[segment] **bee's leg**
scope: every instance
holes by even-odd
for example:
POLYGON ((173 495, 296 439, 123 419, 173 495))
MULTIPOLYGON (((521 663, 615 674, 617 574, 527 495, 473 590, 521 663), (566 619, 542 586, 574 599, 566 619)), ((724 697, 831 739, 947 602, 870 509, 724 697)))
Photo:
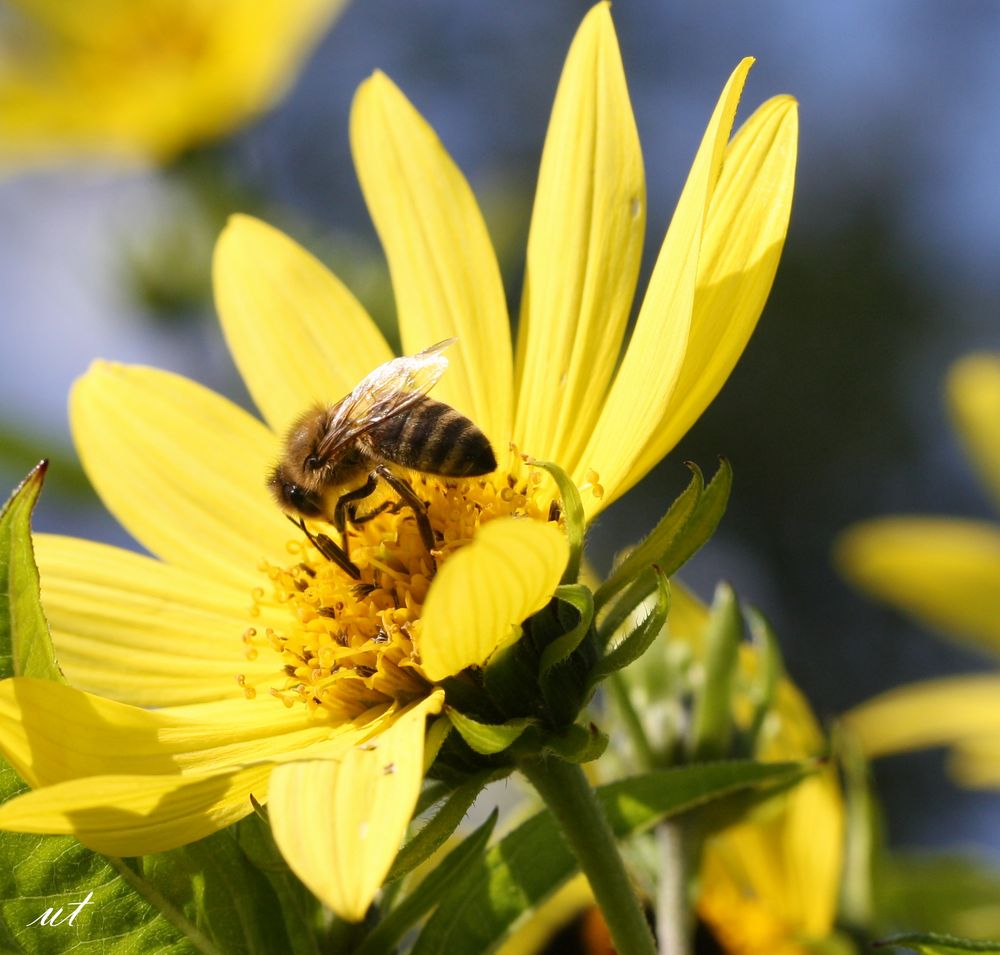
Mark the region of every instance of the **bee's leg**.
POLYGON ((414 513, 422 541, 429 554, 436 544, 433 532, 424 502, 417 495, 408 482, 400 478, 383 465, 379 465, 373 473, 384 479, 411 509, 414 513))
POLYGON ((360 570, 349 558, 347 552, 328 536, 321 533, 314 535, 308 530, 303 519, 296 520, 287 515, 290 521, 302 531, 323 557, 334 563, 350 576, 355 579, 360 579, 361 575, 360 570))
POLYGON ((353 510, 352 503, 363 499, 371 495, 377 487, 377 478, 373 472, 368 478, 365 484, 341 496, 335 505, 332 522, 340 534, 344 553, 349 555, 349 546, 346 528, 348 517, 353 521, 353 510))
POLYGON ((357 514, 356 505, 351 505, 348 509, 348 518, 352 524, 359 524, 366 523, 385 511, 393 508, 394 503, 399 504, 388 499, 372 510, 364 514, 357 514))

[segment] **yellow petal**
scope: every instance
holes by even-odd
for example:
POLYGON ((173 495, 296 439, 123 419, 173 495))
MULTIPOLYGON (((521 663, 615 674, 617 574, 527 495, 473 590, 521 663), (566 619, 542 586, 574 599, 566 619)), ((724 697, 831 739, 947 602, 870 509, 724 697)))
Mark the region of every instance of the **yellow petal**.
POLYGON ((275 841, 292 870, 337 915, 352 922, 362 920, 391 865, 410 820, 420 790, 426 717, 440 711, 444 693, 437 692, 401 713, 383 732, 363 746, 350 749, 337 760, 291 762, 275 768, 271 779, 269 811, 275 841))
POLYGON ((443 565, 431 586, 424 608, 416 646, 425 675, 432 681, 444 679, 467 667, 480 665, 511 636, 512 629, 548 602, 560 580, 568 558, 568 545, 564 534, 552 525, 528 519, 502 518, 483 525, 471 543, 460 550, 443 565))
POLYGON ((302 0, 293 4, 276 0, 214 0, 210 3, 144 2, 117 0, 88 5, 31 1, 5 13, 5 32, 16 26, 19 43, 8 43, 0 86, 0 155, 6 160, 52 160, 74 152, 122 159, 170 159, 188 147, 232 130, 281 97, 344 0, 302 0))
POLYGON ((388 345, 359 302, 319 261, 281 232, 250 216, 232 216, 217 244, 213 266, 216 304, 229 348, 258 408, 272 427, 282 434, 296 416, 314 403, 331 404, 347 394, 370 370, 394 357, 388 345))
POLYGON ((248 660, 240 639, 248 627, 280 626, 277 612, 264 608, 259 617, 251 617, 249 593, 207 580, 199 575, 122 549, 72 538, 40 534, 33 537, 40 574, 43 607, 51 629, 59 662, 72 686, 137 706, 159 707, 229 698, 243 698, 243 689, 236 683, 235 674, 243 675, 248 686, 256 686, 274 674, 278 659, 264 655, 248 660))
POLYGON ((958 741, 953 750, 947 763, 949 773, 959 785, 970 788, 1000 788, 1000 742, 994 736, 979 736, 958 741))
POLYGON ((483 219, 469 186, 428 124, 387 76, 376 72, 357 91, 351 114, 351 140, 358 176, 373 220, 388 259, 396 301, 404 351, 412 354, 438 341, 457 335, 458 341, 448 352, 450 367, 433 394, 465 413, 488 434, 497 450, 505 448, 510 437, 512 414, 512 371, 509 324, 498 265, 483 219))
POLYGON ((973 461, 994 498, 1000 503, 1000 356, 976 353, 956 362, 950 370, 947 385, 950 407, 957 426, 973 461))
POLYGON ((73 835, 90 849, 114 856, 137 856, 171 849, 198 840, 239 820, 252 810, 251 793, 261 802, 266 801, 270 765, 204 776, 101 776, 71 780, 22 794, 0 806, 0 830, 35 833, 73 835))
POLYGON ((604 394, 615 367, 633 299, 645 227, 646 201, 642 159, 620 54, 607 3, 593 6, 577 33, 566 60, 550 120, 542 158, 529 238, 518 344, 515 442, 524 451, 558 463, 572 472, 597 420, 604 394))
POLYGON ((997 738, 1000 734, 1000 676, 980 675, 954 677, 925 681, 896 688, 865 702, 845 715, 844 722, 858 737, 865 752, 872 757, 924 748, 951 745, 978 738, 997 738))
POLYGON ((700 255, 692 323, 681 370, 669 405, 617 494, 636 483, 677 444, 723 386, 749 340, 769 294, 785 239, 791 209, 797 150, 797 103, 784 95, 766 102, 740 129, 726 151, 721 173, 709 208, 700 255))
POLYGON ((20 775, 34 788, 70 779, 99 775, 168 775, 214 772, 252 763, 292 757, 310 747, 343 736, 348 742, 380 729, 380 713, 372 712, 354 723, 336 724, 324 718, 322 711, 310 716, 305 707, 288 708, 270 696, 169 709, 147 710, 104 699, 61 684, 27 678, 0 680, 0 750, 20 775))
POLYGON ((581 461, 581 467, 596 470, 606 491, 603 499, 584 499, 592 512, 601 509, 623 493, 647 444, 663 423, 684 358, 692 316, 699 259, 708 208, 719 177, 725 149, 742 89, 753 60, 746 59, 737 67, 725 87, 705 133, 656 262, 632 337, 607 397, 604 408, 581 461))
POLYGON ((891 517, 861 523, 847 530, 837 541, 835 555, 841 571, 851 582, 873 596, 893 604, 948 635, 973 640, 995 653, 1000 651, 1000 529, 988 523, 945 518, 891 517))
POLYGON ((222 397, 180 376, 154 369, 98 362, 75 384, 70 401, 71 427, 85 470, 107 507, 139 542, 166 561, 248 590, 262 582, 257 567, 262 557, 280 557, 290 536, 289 526, 265 488, 266 471, 278 455, 277 440, 263 425, 222 397))

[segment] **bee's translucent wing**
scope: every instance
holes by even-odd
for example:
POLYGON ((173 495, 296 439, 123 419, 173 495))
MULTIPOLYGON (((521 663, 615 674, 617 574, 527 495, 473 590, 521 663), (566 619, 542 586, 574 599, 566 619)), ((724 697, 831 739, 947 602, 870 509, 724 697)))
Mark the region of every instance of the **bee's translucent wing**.
POLYGON ((327 430, 327 436, 317 449, 317 456, 327 457, 362 433, 391 417, 405 412, 417 403, 433 388, 448 366, 448 361, 443 352, 458 339, 450 338, 437 343, 412 356, 405 356, 393 359, 381 365, 368 374, 349 394, 334 406, 327 430))

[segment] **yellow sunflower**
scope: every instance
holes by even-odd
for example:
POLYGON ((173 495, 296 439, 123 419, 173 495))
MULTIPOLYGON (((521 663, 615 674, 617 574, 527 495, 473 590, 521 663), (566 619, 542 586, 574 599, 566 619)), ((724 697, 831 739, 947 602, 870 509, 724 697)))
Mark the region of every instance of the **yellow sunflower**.
POLYGON ((308 54, 344 5, 344 0, 93 0, 77 3, 60 0, 15 0, 5 17, 0 38, 0 161, 16 164, 82 154, 165 161, 187 148, 227 133, 269 107, 285 93, 308 54))
MULTIPOLYGON (((898 516, 871 520, 849 528, 838 540, 835 555, 842 573, 860 589, 900 608, 936 630, 1000 655, 1000 526, 991 522, 941 517, 898 516)), ((846 718, 870 756, 945 744, 953 748, 950 767, 958 781, 969 786, 1000 788, 1000 675, 981 674, 932 680, 894 689, 856 708, 846 718)), ((1000 357, 984 353, 967 356, 951 367, 947 382, 947 396, 954 423, 972 461, 994 499, 1000 503, 1000 357)))
POLYGON ((629 345, 617 367, 638 271, 645 205, 641 159, 620 56, 606 3, 588 13, 568 53, 544 149, 531 230, 517 349, 511 347, 504 293, 488 234, 469 187, 426 122, 387 77, 378 73, 361 85, 352 108, 351 139, 362 187, 389 260, 405 351, 411 353, 454 335, 449 367, 433 392, 484 428, 500 458, 497 473, 456 483, 413 474, 437 538, 437 576, 409 511, 386 512, 347 531, 360 582, 325 560, 276 508, 264 485, 286 427, 309 403, 335 401, 392 354, 373 323, 339 281, 290 239, 255 219, 236 217, 219 240, 214 266, 217 302, 226 339, 266 424, 198 385, 167 372, 98 362, 77 384, 71 398, 71 425, 86 469, 107 506, 155 559, 80 540, 43 536, 36 542, 45 609, 71 688, 19 677, 0 683, 0 748, 34 789, 0 808, 0 828, 74 834, 89 847, 117 855, 141 854, 190 842, 250 812, 250 795, 267 804, 276 839, 293 870, 334 910, 349 920, 362 918, 399 847, 433 743, 425 750, 426 719, 442 708, 441 680, 483 661, 518 634, 517 624, 548 601, 564 570, 568 549, 554 489, 519 453, 558 463, 580 485, 589 517, 617 498, 671 448, 722 385, 758 319, 778 261, 789 216, 796 150, 796 104, 785 96, 768 101, 729 142, 736 105, 751 62, 739 64, 715 109, 663 245, 629 345))

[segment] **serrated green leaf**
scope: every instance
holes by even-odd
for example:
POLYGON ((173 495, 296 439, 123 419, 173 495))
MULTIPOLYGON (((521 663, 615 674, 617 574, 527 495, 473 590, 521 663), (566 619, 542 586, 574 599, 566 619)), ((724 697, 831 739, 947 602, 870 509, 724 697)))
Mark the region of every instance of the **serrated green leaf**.
POLYGON ((569 558, 561 580, 564 585, 576 583, 579 577, 583 549, 585 526, 585 515, 577 486, 563 469, 551 462, 532 460, 531 465, 545 470, 554 478, 561 497, 564 520, 569 546, 569 558))
POLYGON ((507 770, 478 774, 451 792, 442 806, 400 850, 385 881, 392 882, 407 874, 427 859, 443 845, 456 829, 483 788, 491 782, 506 775, 507 770))
POLYGON ((875 943, 877 947, 895 946, 908 948, 924 955, 957 955, 972 952, 982 955, 1000 955, 1000 941, 978 940, 966 939, 950 936, 931 933, 927 934, 907 934, 893 936, 875 943))
POLYGON ((622 669, 643 655, 656 638, 666 623, 670 605, 670 586, 667 577, 657 570, 657 602, 654 608, 637 627, 616 645, 608 650, 603 658, 591 672, 588 679, 591 688, 612 674, 622 669))
POLYGON ((701 470, 692 463, 688 463, 692 477, 686 489, 676 498, 655 527, 618 565, 595 593, 594 601, 597 612, 603 609, 609 600, 653 564, 658 562, 660 557, 667 552, 692 515, 704 489, 704 480, 701 470))
MULTIPOLYGON (((465 874, 460 883, 454 886, 428 921, 413 950, 413 955, 483 955, 493 950, 523 913, 537 906, 577 871, 577 864, 550 813, 546 809, 525 822, 490 849, 482 861, 465 874)), ((809 771, 801 763, 763 764, 746 761, 694 765, 659 771, 623 780, 599 788, 596 792, 616 836, 621 838, 646 830, 661 820, 754 787, 786 785, 809 771)))
POLYGON ((475 864, 481 861, 498 817, 498 810, 494 809, 486 821, 450 852, 382 921, 358 950, 356 955, 383 955, 394 950, 395 945, 407 930, 430 911, 448 893, 455 882, 465 877, 475 864))
POLYGON ((40 602, 38 574, 30 534, 31 515, 44 481, 47 463, 43 460, 29 474, 11 496, 0 515, 0 648, 0 673, 7 675, 25 675, 65 682, 56 662, 54 650, 40 602))
POLYGON ((501 724, 487 724, 479 722, 463 714, 458 710, 448 707, 445 712, 452 724, 466 742, 474 751, 483 755, 491 755, 501 752, 511 746, 535 721, 527 718, 517 718, 501 724))

